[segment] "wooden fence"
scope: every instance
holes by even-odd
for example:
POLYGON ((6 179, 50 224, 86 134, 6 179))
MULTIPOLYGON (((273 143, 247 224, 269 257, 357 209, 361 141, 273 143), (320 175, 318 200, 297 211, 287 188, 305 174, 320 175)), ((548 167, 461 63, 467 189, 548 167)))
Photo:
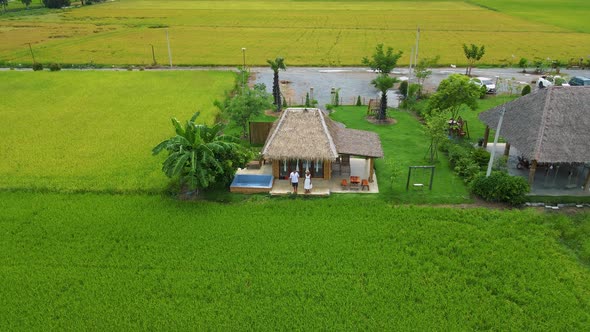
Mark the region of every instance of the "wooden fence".
POLYGON ((250 135, 249 136, 251 145, 263 145, 265 142, 273 124, 272 122, 249 122, 249 131, 250 135))

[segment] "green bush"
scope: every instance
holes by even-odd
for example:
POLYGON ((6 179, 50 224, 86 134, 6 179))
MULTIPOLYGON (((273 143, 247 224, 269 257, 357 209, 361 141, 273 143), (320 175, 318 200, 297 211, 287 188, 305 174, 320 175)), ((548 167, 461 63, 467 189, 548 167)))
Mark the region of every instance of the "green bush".
POLYGON ((488 178, 482 173, 478 174, 471 183, 470 188, 473 193, 478 196, 487 201, 498 202, 505 202, 514 205, 518 205, 522 204, 526 201, 525 194, 529 192, 530 189, 528 183, 524 178, 517 176, 511 176, 506 173, 495 171, 488 178))
POLYGON ((488 91, 486 86, 484 85, 483 84, 480 88, 480 99, 484 99, 486 97, 487 93, 487 91, 488 91))
POLYGON ((70 6, 70 0, 42 0, 43 4, 48 8, 60 8, 70 6))
POLYGON ((360 95, 357 97, 356 106, 362 106, 361 96, 360 95))
POLYGON ((49 67, 50 71, 59 71, 61 70, 61 66, 57 63, 51 63, 49 67))
POLYGON ((472 149, 471 155, 473 160, 478 166, 482 168, 486 168, 489 162, 490 157, 490 153, 486 150, 482 148, 472 149))
POLYGON ((454 172, 462 178, 467 183, 471 182, 478 173, 486 168, 490 157, 490 153, 483 149, 475 149, 472 145, 463 143, 454 143, 448 139, 446 142, 441 142, 440 144, 442 152, 446 150, 449 159, 449 163, 454 172))
POLYGON ((562 86, 565 82, 566 84, 566 80, 560 77, 556 77, 554 81, 554 85, 558 86, 562 86))
POLYGON ((407 97, 408 85, 408 81, 406 80, 401 82, 398 88, 399 92, 404 98, 407 97))
POLYGON ((37 62, 33 64, 32 69, 35 71, 42 71, 43 69, 43 64, 41 63, 37 63, 37 62))
POLYGON ((530 85, 525 85, 522 90, 521 95, 524 96, 530 93, 531 93, 531 89, 530 85))
POLYGON ((480 168, 471 158, 465 157, 467 158, 462 158, 458 159, 455 163, 454 171, 458 175, 463 179, 465 183, 470 183, 476 176, 480 172, 480 168))
POLYGON ((470 155, 470 152, 468 147, 464 145, 460 144, 453 144, 451 143, 448 147, 447 151, 450 165, 453 169, 456 166, 460 159, 469 159, 470 155))

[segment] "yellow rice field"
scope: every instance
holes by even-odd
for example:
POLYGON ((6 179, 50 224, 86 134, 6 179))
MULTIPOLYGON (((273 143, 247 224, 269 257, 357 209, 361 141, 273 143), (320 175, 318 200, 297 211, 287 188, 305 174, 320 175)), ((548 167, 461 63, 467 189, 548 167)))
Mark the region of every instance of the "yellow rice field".
POLYGON ((267 59, 284 55, 289 65, 314 65, 325 66, 358 65, 362 57, 370 54, 378 42, 405 51, 400 64, 408 63, 411 48, 414 43, 416 26, 421 28, 420 56, 440 55, 442 64, 461 64, 465 62, 461 47, 463 43, 485 44, 487 51, 481 63, 496 64, 515 64, 520 57, 565 60, 589 55, 590 34, 571 31, 565 28, 532 21, 458 1, 373 1, 351 2, 311 1, 169 1, 120 0, 107 3, 71 9, 46 15, 15 17, 9 20, 0 18, 0 61, 11 66, 32 62, 27 43, 32 43, 38 61, 83 64, 89 63, 122 65, 127 64, 148 65, 152 63, 151 45, 153 44, 158 64, 168 64, 166 29, 169 33, 172 52, 172 62, 176 65, 238 65, 242 63, 242 47, 246 48, 247 64, 252 65, 263 65, 267 59))

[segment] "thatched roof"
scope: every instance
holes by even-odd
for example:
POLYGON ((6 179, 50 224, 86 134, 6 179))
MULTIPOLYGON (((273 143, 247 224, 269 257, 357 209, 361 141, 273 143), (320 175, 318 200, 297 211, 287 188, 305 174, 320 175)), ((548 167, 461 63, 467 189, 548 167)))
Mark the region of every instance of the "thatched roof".
POLYGON ((380 139, 376 133, 368 131, 345 128, 328 118, 327 121, 328 127, 334 140, 339 154, 344 154, 379 158, 383 157, 383 152, 380 139))
POLYGON ((334 160, 341 154, 346 154, 373 157, 382 157, 383 153, 378 135, 371 132, 343 128, 334 122, 322 111, 316 108, 289 108, 284 110, 279 119, 273 124, 262 152, 265 158, 274 159, 315 159, 334 160))
POLYGON ((502 108, 506 109, 500 133, 507 141, 529 159, 542 163, 585 163, 590 161, 590 87, 549 87, 527 95, 479 114, 479 119, 494 130, 497 126, 502 108))

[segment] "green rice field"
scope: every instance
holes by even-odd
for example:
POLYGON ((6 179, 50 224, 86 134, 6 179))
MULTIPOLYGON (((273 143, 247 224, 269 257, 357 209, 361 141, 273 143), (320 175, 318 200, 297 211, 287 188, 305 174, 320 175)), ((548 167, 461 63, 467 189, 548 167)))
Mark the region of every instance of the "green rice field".
POLYGON ((5 66, 29 65, 32 61, 27 43, 31 43, 38 62, 85 65, 149 65, 153 62, 151 48, 153 44, 157 64, 169 64, 165 30, 169 31, 173 65, 241 65, 243 58, 241 49, 245 46, 248 65, 265 65, 267 59, 283 55, 289 65, 309 65, 332 66, 359 65, 363 57, 371 53, 378 42, 405 51, 398 64, 408 64, 417 26, 421 28, 420 55, 426 57, 441 56, 441 64, 465 64, 462 43, 484 44, 487 50, 481 64, 515 65, 520 57, 567 60, 587 56, 590 34, 583 20, 590 11, 590 7, 585 0, 567 0, 567 6, 556 0, 514 1, 496 1, 491 4, 481 1, 304 1, 199 1, 177 0, 172 1, 120 0, 112 2, 33 15, 0 15, 0 62, 5 66))
POLYGON ((167 182, 160 169, 162 159, 151 156, 151 150, 157 143, 173 134, 170 118, 174 116, 184 122, 197 110, 203 111, 199 120, 210 125, 214 122, 218 111, 212 101, 224 98, 224 92, 233 88, 235 74, 228 72, 194 71, 172 72, 145 71, 19 72, 0 72, 0 88, 6 92, 0 105, 0 130, 2 139, 0 143, 0 189, 23 189, 61 191, 101 191, 122 192, 131 191, 160 192, 167 182))
POLYGON ((590 319, 590 271, 575 252, 562 244, 563 233, 558 229, 589 221, 582 215, 572 218, 533 211, 504 211, 395 206, 371 199, 344 200, 324 199, 255 199, 244 203, 178 202, 156 196, 73 194, 0 193, 0 252, 0 327, 4 330, 150 330, 171 329, 270 330, 285 329, 308 330, 328 329, 411 330, 585 330, 590 319))

